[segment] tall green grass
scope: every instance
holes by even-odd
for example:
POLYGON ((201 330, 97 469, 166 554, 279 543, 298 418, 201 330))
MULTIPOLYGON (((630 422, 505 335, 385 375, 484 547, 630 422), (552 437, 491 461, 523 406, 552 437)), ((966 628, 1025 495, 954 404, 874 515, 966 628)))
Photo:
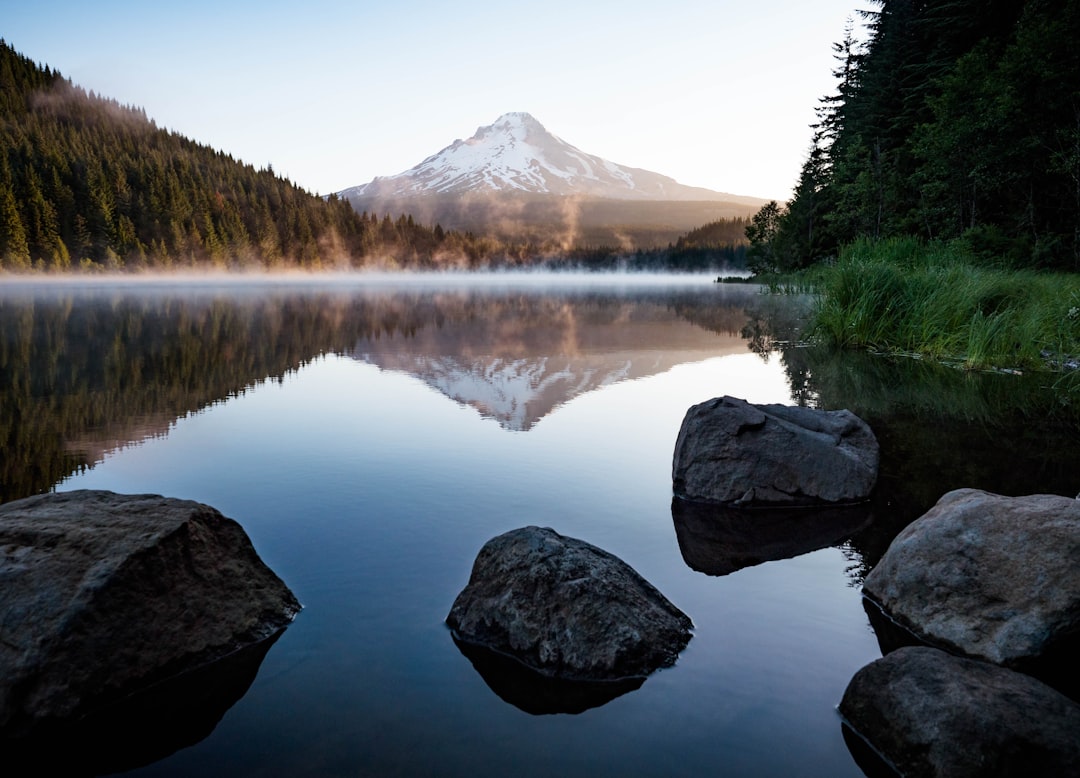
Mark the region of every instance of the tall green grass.
POLYGON ((761 284, 769 294, 778 295, 797 295, 812 294, 816 292, 818 287, 828 272, 828 266, 818 264, 800 270, 787 272, 763 273, 751 277, 751 281, 761 284))
POLYGON ((929 244, 913 239, 894 239, 878 241, 860 240, 842 251, 837 261, 814 279, 818 297, 811 332, 820 339, 845 347, 855 347, 930 358, 975 369, 1019 369, 1050 368, 1080 354, 1080 276, 994 268, 977 265, 959 242, 929 244))

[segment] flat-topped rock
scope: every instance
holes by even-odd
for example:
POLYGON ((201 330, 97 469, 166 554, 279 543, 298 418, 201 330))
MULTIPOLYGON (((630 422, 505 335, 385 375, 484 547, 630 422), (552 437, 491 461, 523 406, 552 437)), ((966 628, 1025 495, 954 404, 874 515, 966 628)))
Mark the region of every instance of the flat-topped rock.
POLYGON ((743 506, 782 506, 851 503, 867 500, 876 482, 879 458, 878 442, 867 424, 848 410, 827 411, 778 404, 758 405, 724 395, 689 408, 679 431, 673 458, 673 488, 676 495, 688 500, 743 506))
POLYGON ((103 491, 79 491, 26 498, 0 507, 0 732, 16 735, 42 725, 73 718, 170 677, 205 665, 268 638, 290 623, 302 607, 281 580, 261 561, 240 525, 204 504, 152 495, 121 495, 103 491))
POLYGON ((611 554, 581 540, 565 537, 551 529, 531 526, 507 532, 488 541, 477 555, 468 584, 456 599, 446 620, 458 640, 513 657, 539 673, 555 678, 588 681, 615 680, 642 676, 672 664, 691 638, 692 621, 627 564, 611 554))
POLYGON ((972 489, 959 489, 945 494, 932 509, 902 531, 864 582, 864 593, 892 619, 926 642, 962 654, 1045 677, 1057 663, 1072 664, 1080 637, 1080 500, 1054 495, 1008 497, 972 489))

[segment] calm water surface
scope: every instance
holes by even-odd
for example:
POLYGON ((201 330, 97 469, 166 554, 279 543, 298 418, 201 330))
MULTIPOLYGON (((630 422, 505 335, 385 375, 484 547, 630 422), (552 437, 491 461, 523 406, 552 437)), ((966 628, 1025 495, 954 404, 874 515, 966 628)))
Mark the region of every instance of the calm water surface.
POLYGON ((863 370, 774 342, 794 333, 797 301, 771 299, 769 312, 756 288, 722 287, 703 279, 444 280, 163 285, 0 288, 0 427, 4 432, 2 500, 47 490, 104 489, 190 498, 211 504, 243 525, 259 553, 295 592, 305 609, 269 650, 249 688, 202 740, 140 767, 135 753, 110 758, 133 775, 670 775, 862 776, 845 743, 835 706, 853 672, 881 654, 859 598, 860 578, 896 531, 948 488, 1014 478, 1013 492, 1066 490, 1071 471, 1054 452, 1076 444, 1076 429, 1066 425, 1058 444, 1013 445, 1007 458, 967 456, 963 483, 943 484, 941 442, 951 433, 981 451, 980 435, 999 435, 995 385, 919 374, 881 362, 863 370), (485 540, 528 523, 547 526, 607 549, 629 563, 695 621, 694 637, 674 667, 650 676, 640 688, 580 713, 532 714, 499 696, 455 645, 443 621, 485 540), (670 471, 675 436, 688 406, 725 393, 757 402, 801 402, 837 408, 857 395, 883 442, 883 479, 870 530, 809 541, 790 556, 715 576, 698 571, 702 552, 673 516, 670 471), (935 396, 961 396, 954 408, 898 393, 897 369, 935 396), (919 444, 928 421, 937 444, 919 444), (1016 475, 1019 457, 1039 475, 1016 475))

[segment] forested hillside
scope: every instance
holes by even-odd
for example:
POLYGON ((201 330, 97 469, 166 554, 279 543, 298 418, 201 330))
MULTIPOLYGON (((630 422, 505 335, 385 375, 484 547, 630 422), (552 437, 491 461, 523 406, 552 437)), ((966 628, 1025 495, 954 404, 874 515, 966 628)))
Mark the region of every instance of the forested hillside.
POLYGON ((676 250, 686 250, 698 248, 717 248, 727 246, 738 246, 746 243, 745 232, 750 220, 746 218, 736 217, 729 219, 720 219, 691 230, 677 240, 673 247, 676 250))
POLYGON ((838 91, 822 100, 810 150, 792 200, 786 207, 767 207, 755 217, 750 233, 758 268, 791 270, 837 254, 838 247, 860 237, 917 236, 929 240, 961 238, 973 255, 1022 266, 1080 270, 1080 44, 1080 0, 871 0, 872 9, 860 12, 866 35, 856 26, 836 46, 838 91))
POLYGON ((143 111, 84 91, 48 67, 41 67, 0 40, 0 269, 172 269, 188 267, 334 268, 371 265, 418 266, 470 265, 503 259, 512 249, 477 237, 419 225, 410 218, 357 214, 347 202, 332 196, 325 200, 276 175, 270 167, 260 169, 156 126, 143 111))
POLYGON ((722 220, 679 239, 677 246, 636 254, 619 247, 580 245, 569 251, 559 229, 518 240, 422 224, 411 216, 357 213, 347 200, 332 195, 324 199, 276 175, 269 165, 263 170, 155 125, 140 108, 126 106, 78 87, 52 69, 34 63, 0 39, 0 271, 239 269, 350 269, 355 268, 458 269, 529 266, 611 268, 628 266, 652 269, 671 267, 699 270, 744 263, 743 219, 722 220))

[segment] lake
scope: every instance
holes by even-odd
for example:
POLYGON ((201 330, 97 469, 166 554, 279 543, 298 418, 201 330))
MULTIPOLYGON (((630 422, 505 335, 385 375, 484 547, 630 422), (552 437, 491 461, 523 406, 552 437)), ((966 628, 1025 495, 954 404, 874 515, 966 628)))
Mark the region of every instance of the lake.
POLYGON ((848 748, 835 707, 853 673, 882 654, 860 599, 861 581, 898 531, 949 489, 967 485, 1008 493, 1076 493, 1075 456, 1080 435, 1074 411, 1043 378, 961 372, 916 361, 827 352, 797 343, 807 300, 761 294, 756 285, 718 285, 702 276, 536 276, 493 275, 101 282, 0 282, 0 501, 51 490, 100 489, 188 498, 210 504, 242 524, 262 558, 293 589, 305 609, 267 652, 220 684, 237 688, 206 722, 141 722, 146 731, 73 759, 87 769, 150 776, 229 775, 659 775, 863 776, 848 748), (694 636, 674 667, 652 674, 640 687, 575 713, 544 707, 492 668, 471 662, 457 647, 443 622, 484 541, 529 524, 548 526, 617 554, 694 620, 694 636), (850 408, 871 423, 883 448, 879 488, 864 517, 811 533, 731 526, 718 539, 707 518, 686 514, 671 498, 671 458, 681 419, 689 406, 724 393, 749 400, 850 408), (717 547, 750 537, 739 554, 718 554, 717 547))

